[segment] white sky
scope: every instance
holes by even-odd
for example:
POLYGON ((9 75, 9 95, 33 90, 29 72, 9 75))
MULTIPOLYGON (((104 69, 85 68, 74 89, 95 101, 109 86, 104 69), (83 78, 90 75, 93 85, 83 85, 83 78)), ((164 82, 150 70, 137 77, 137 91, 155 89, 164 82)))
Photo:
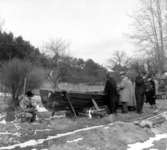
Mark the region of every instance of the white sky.
POLYGON ((136 8, 137 0, 0 0, 0 17, 6 21, 4 26, 5 30, 13 32, 16 36, 21 35, 24 39, 29 41, 37 47, 41 47, 46 42, 51 39, 61 38, 71 43, 70 48, 70 54, 74 56, 84 58, 84 59, 91 58, 96 61, 102 64, 105 64, 107 60, 111 57, 114 50, 124 50, 130 53, 134 50, 133 44, 130 41, 125 34, 129 31, 131 22, 130 17, 127 16, 132 13, 136 8))

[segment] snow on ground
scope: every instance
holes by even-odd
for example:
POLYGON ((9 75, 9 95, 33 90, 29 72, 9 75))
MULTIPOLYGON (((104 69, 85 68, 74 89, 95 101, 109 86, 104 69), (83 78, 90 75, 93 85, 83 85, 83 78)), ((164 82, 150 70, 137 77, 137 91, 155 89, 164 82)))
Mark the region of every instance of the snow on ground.
POLYGON ((78 138, 76 139, 67 141, 67 143, 71 143, 76 142, 83 140, 83 138, 78 138))
POLYGON ((17 132, 16 133, 12 133, 5 131, 7 132, 0 132, 0 135, 11 135, 20 137, 21 135, 21 134, 17 132))
POLYGON ((38 112, 46 112, 49 111, 45 108, 40 106, 41 105, 36 105, 36 108, 38 112))
POLYGON ((154 136, 156 137, 152 137, 148 140, 143 142, 139 142, 134 144, 130 144, 128 145, 128 149, 126 150, 144 150, 144 149, 152 147, 154 144, 154 142, 159 141, 162 139, 167 139, 167 133, 163 134, 158 134, 154 136))
POLYGON ((10 93, 6 93, 0 92, 0 96, 6 96, 10 97, 12 95, 10 93))
POLYGON ((82 149, 84 150, 94 148, 94 149, 103 150, 107 149, 110 147, 111 150, 113 149, 117 149, 121 150, 126 149, 128 143, 134 143, 138 141, 143 141, 149 139, 150 136, 152 136, 152 133, 148 130, 140 128, 132 123, 117 122, 106 125, 102 125, 89 127, 76 130, 64 133, 58 134, 51 136, 46 137, 48 138, 38 139, 31 139, 26 141, 22 143, 19 143, 7 146, 0 147, 0 150, 3 150, 21 148, 21 149, 31 147, 38 149, 38 146, 42 147, 41 146, 44 142, 48 142, 52 145, 49 145, 50 149, 54 149, 59 150, 61 146, 61 150, 78 150, 82 149), (61 139, 62 143, 63 144, 56 144, 56 141, 60 141, 61 139))
POLYGON ((5 118, 5 114, 4 113, 0 113, 0 120, 4 118, 5 118))
MULTIPOLYGON (((156 133, 156 135, 149 129, 145 128, 141 128, 133 124, 133 122, 130 123, 126 122, 120 122, 117 120, 126 121, 133 121, 138 118, 144 117, 150 113, 153 115, 153 111, 147 107, 147 104, 144 109, 145 113, 141 115, 136 114, 135 112, 131 112, 127 114, 123 114, 119 113, 115 116, 111 115, 100 119, 78 118, 76 120, 64 118, 56 118, 49 119, 49 112, 38 112, 46 117, 41 120, 40 119, 36 122, 31 124, 26 123, 10 122, 6 122, 2 119, 0 122, 0 149, 20 150, 20 149, 27 150, 40 150, 44 149, 53 150, 97 150, 95 149, 102 150, 111 149, 125 150, 134 146, 136 150, 135 144, 139 144, 137 146, 141 148, 148 144, 147 147, 148 148, 156 149, 151 145, 167 136, 162 133, 156 133), (114 121, 114 123, 110 123, 114 121), (9 140, 10 142, 6 142, 9 140)), ((163 102, 163 109, 164 111, 167 103, 163 102)), ((167 133, 167 126, 167 122, 163 128, 166 128, 165 133, 167 133)), ((163 112, 164 118, 166 113, 163 112)))
POLYGON ((6 124, 7 123, 5 119, 4 119, 0 121, 0 124, 6 124))

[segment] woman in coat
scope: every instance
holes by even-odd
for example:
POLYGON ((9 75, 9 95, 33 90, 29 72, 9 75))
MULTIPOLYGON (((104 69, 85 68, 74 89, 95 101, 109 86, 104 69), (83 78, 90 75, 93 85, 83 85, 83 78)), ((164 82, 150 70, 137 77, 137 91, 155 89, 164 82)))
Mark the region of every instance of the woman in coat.
POLYGON ((122 79, 121 82, 119 86, 119 90, 120 100, 122 107, 122 111, 123 113, 127 113, 128 111, 128 106, 131 101, 132 97, 131 88, 132 90, 132 84, 128 77, 123 74, 121 76, 122 79))

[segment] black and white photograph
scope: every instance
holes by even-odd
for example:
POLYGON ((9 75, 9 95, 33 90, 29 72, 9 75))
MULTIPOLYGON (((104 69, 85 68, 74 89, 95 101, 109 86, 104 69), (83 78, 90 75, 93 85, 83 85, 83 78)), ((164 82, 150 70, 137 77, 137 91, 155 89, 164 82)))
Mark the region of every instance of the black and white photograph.
POLYGON ((167 150, 167 0, 0 0, 0 150, 167 150))

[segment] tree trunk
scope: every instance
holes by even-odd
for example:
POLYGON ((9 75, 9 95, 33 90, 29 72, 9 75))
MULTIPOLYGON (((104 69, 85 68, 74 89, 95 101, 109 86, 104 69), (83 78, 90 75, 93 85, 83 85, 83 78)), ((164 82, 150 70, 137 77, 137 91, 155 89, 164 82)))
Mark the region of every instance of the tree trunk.
POLYGON ((163 36, 162 21, 162 16, 160 4, 160 0, 156 0, 157 11, 157 15, 158 19, 157 17, 159 28, 159 32, 160 46, 161 44, 160 49, 160 56, 161 60, 160 61, 160 65, 161 71, 164 71, 164 59, 165 61, 164 57, 165 59, 164 55, 165 57, 164 51, 164 47, 163 36))

